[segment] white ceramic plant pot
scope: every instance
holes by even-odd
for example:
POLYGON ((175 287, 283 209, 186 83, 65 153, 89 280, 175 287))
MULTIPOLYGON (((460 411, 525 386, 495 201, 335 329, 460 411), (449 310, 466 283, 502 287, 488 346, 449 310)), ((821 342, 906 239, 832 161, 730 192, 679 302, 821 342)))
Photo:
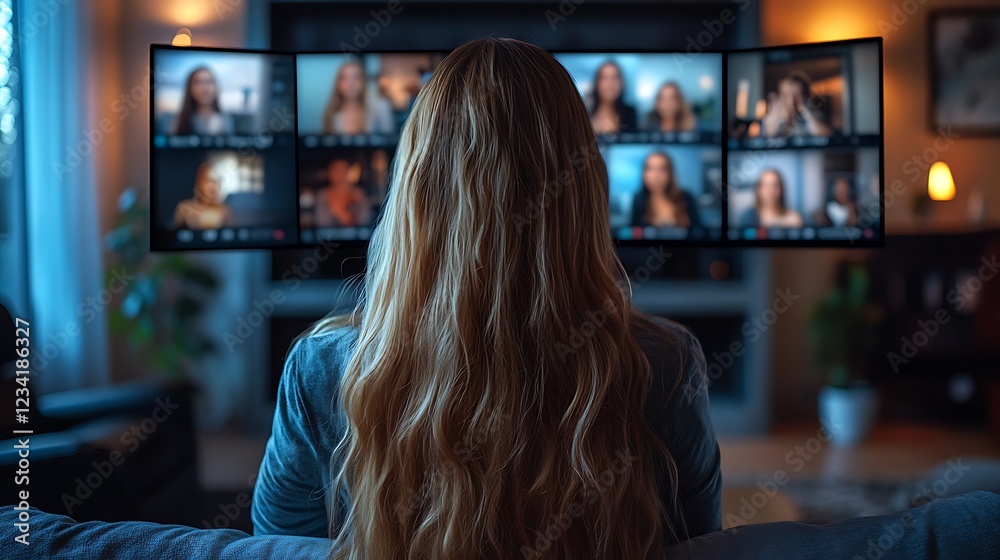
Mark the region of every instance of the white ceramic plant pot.
POLYGON ((821 389, 819 397, 819 412, 821 422, 834 445, 851 445, 862 441, 868 434, 876 419, 879 399, 878 392, 873 386, 866 384, 845 388, 825 386, 821 389))

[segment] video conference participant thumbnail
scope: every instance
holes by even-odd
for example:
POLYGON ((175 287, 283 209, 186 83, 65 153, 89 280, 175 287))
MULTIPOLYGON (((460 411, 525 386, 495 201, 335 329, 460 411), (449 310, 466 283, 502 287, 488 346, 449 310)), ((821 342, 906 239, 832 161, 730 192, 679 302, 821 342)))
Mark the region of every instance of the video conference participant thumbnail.
MULTIPOLYGON (((640 133, 692 133, 697 132, 718 133, 721 129, 721 55, 706 53, 680 60, 669 54, 644 53, 638 54, 626 53, 556 53, 556 57, 572 76, 587 103, 595 133, 601 135, 610 135, 640 133)), ((692 134, 686 134, 690 140, 698 137, 692 134)))
POLYGON ((334 135, 397 135, 408 114, 417 94, 443 55, 434 53, 385 53, 360 55, 348 54, 297 54, 299 103, 299 136, 334 135))
POLYGON ((247 139, 195 138, 172 139, 172 137, 213 137, 234 136, 255 137, 255 145, 276 135, 293 133, 295 108, 294 59, 291 55, 176 49, 157 49, 152 52, 155 80, 153 105, 155 142, 156 147, 198 147, 203 145, 237 147, 247 139))
POLYGON ((670 144, 610 144, 605 149, 605 158, 608 170, 611 208, 611 226, 618 239, 708 239, 721 237, 721 160, 719 147, 670 144))
MULTIPOLYGON (((880 63, 879 43, 872 41, 803 46, 734 53, 728 55, 729 104, 727 108, 730 124, 729 137, 737 139, 775 138, 822 139, 815 145, 828 145, 831 138, 852 137, 874 141, 881 132, 880 63)), ((754 147, 756 143, 748 142, 747 147, 754 147)))
POLYGON ((284 160, 294 155, 289 148, 282 152, 255 153, 236 150, 157 150, 153 155, 156 174, 151 194, 153 201, 151 244, 154 249, 174 249, 287 246, 297 244, 296 189, 293 181, 287 181, 288 167, 284 160))
POLYGON ((729 238, 748 240, 822 239, 835 240, 874 239, 880 233, 880 176, 878 147, 770 151, 738 151, 729 153, 729 238))
POLYGON ((391 149, 382 147, 360 148, 343 147, 332 150, 313 150, 304 156, 300 175, 299 204, 301 236, 303 244, 329 240, 363 240, 369 238, 376 219, 387 194, 389 164, 392 156, 391 149))

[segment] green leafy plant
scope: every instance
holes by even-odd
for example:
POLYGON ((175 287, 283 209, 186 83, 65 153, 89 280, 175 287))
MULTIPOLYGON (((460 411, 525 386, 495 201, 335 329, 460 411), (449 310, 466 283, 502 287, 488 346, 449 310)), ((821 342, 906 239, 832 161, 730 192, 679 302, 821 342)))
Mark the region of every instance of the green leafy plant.
POLYGON ((106 285, 111 285, 112 278, 118 278, 124 288, 110 311, 109 325, 112 332, 121 335, 143 358, 151 368, 170 378, 190 380, 197 362, 216 350, 216 344, 203 333, 200 324, 209 301, 218 289, 218 280, 211 271, 179 253, 155 254, 149 252, 149 207, 141 202, 135 189, 127 188, 118 199, 120 213, 112 230, 105 235, 105 247, 116 256, 115 262, 106 269, 106 285))
POLYGON ((875 343, 877 334, 876 329, 881 320, 881 308, 868 301, 870 278, 867 268, 862 264, 853 264, 848 267, 845 281, 832 287, 828 293, 816 303, 810 312, 807 331, 813 343, 813 365, 826 374, 828 386, 846 388, 865 378, 867 359, 875 343))

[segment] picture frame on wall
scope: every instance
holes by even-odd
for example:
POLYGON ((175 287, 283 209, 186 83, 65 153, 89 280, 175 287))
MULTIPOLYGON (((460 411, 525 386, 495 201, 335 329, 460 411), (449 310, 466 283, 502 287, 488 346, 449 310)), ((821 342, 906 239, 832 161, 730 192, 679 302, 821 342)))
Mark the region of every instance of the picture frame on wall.
POLYGON ((948 126, 952 132, 977 136, 1000 136, 1000 8, 984 7, 937 10, 929 14, 929 57, 930 96, 929 125, 933 130, 948 126))

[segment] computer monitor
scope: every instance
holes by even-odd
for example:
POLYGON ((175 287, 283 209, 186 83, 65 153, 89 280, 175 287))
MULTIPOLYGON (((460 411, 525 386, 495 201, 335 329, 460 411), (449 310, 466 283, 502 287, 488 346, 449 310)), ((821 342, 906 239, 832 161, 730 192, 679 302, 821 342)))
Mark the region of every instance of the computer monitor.
POLYGON ((779 246, 882 246, 884 236, 883 189, 882 40, 878 38, 749 50, 726 53, 728 138, 726 183, 727 239, 733 244, 779 246))
POLYGON ((718 243, 722 237, 722 58, 721 53, 607 52, 557 52, 553 55, 569 71, 586 103, 608 171, 611 223, 612 234, 622 244, 644 244, 668 241, 672 244, 718 243))
MULTIPOLYGON (((557 51, 553 53, 574 80, 585 103, 608 171, 611 233, 620 245, 809 246, 881 246, 883 239, 882 43, 878 38, 721 53, 557 51)), ((369 239, 389 187, 389 171, 401 129, 418 94, 447 52, 282 53, 153 45, 151 53, 153 79, 151 121, 151 246, 152 250, 305 247, 326 243, 363 244, 369 239)))
POLYGON ((151 111, 150 244, 152 250, 259 248, 294 246, 299 243, 296 194, 295 99, 295 59, 288 54, 152 45, 151 50, 151 111))

